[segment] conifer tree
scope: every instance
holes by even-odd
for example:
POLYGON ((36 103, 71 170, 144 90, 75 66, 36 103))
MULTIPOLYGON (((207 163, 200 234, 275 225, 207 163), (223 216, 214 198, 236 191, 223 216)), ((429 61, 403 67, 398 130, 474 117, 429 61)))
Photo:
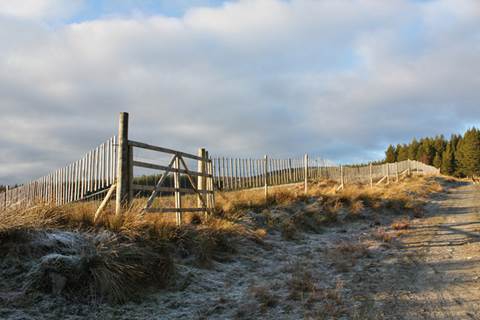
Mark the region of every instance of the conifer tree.
POLYGON ((418 148, 419 150, 419 145, 418 141, 414 138, 408 147, 408 159, 413 160, 418 160, 417 158, 418 148))
POLYGON ((454 154, 452 144, 450 140, 450 143, 448 143, 446 148, 444 152, 443 151, 442 159, 441 172, 446 175, 453 175, 456 171, 454 154))
POLYGON ((392 146, 394 145, 389 145, 385 153, 386 157, 385 161, 388 163, 392 163, 396 162, 397 156, 396 152, 395 147, 392 146))
POLYGON ((397 154, 397 161, 403 161, 409 159, 408 146, 404 144, 402 145, 398 144, 396 148, 397 154))
POLYGON ((433 160, 433 166, 437 168, 440 168, 442 164, 442 157, 440 153, 438 152, 436 152, 436 153, 433 160))
POLYGON ((458 164, 460 169, 460 173, 466 176, 480 175, 480 131, 475 128, 473 128, 466 131, 462 139, 459 143, 457 147, 457 154, 458 164))

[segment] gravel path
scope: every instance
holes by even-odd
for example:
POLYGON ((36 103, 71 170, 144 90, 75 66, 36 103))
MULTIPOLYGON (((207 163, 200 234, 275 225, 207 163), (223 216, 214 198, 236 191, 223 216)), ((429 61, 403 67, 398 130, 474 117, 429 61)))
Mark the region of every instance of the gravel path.
POLYGON ((380 272, 371 273, 358 289, 364 292, 365 300, 371 302, 368 311, 368 318, 389 319, 480 319, 480 212, 480 186, 470 184, 452 188, 433 201, 426 216, 415 221, 407 234, 402 236, 400 245, 396 248, 394 258, 381 261, 380 272), (366 286, 367 281, 370 285, 366 286))

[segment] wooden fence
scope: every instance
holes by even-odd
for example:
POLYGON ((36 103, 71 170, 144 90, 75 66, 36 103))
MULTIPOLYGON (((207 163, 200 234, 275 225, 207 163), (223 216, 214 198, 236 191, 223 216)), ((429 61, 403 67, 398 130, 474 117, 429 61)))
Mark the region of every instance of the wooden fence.
POLYGON ((138 195, 144 197, 146 192, 150 192, 143 212, 176 212, 177 223, 181 222, 183 212, 211 212, 214 207, 214 190, 228 191, 263 187, 268 198, 268 187, 303 182, 306 193, 308 189, 308 179, 323 179, 337 181, 339 190, 346 184, 361 183, 389 183, 392 179, 398 181, 400 176, 414 172, 426 174, 439 174, 439 170, 417 161, 408 160, 389 164, 358 166, 333 166, 309 157, 305 154, 302 158, 278 159, 265 156, 261 159, 245 159, 221 157, 209 158, 207 150, 200 148, 197 155, 130 140, 128 136, 128 113, 120 113, 118 137, 114 136, 84 155, 81 159, 38 179, 26 183, 18 187, 0 193, 0 209, 44 203, 59 205, 101 197, 103 200, 95 216, 99 215, 105 206, 115 197, 116 213, 120 214, 123 208, 129 206, 135 194, 134 191, 139 191, 138 195), (134 159, 134 148, 170 155, 171 159, 166 165, 134 159), (155 185, 145 185, 135 184, 134 167, 147 168, 157 171, 155 185), (171 208, 153 206, 154 200, 162 191, 175 196, 175 206, 171 208), (197 207, 183 207, 182 202, 182 194, 196 194, 197 200, 197 207), (188 167, 185 158, 198 162, 196 171, 188 167), (166 180, 174 181, 174 186, 165 185, 166 180), (182 186, 181 181, 188 182, 182 186))
POLYGON ((112 137, 97 147, 88 152, 80 159, 47 175, 0 193, 0 208, 4 209, 9 207, 28 206, 39 202, 60 205, 89 198, 113 184, 117 174, 116 164, 117 162, 116 137, 112 137))
POLYGON ((117 137, 113 137, 89 152, 79 160, 40 178, 4 192, 0 193, 0 209, 27 207, 39 203, 45 203, 59 205, 78 201, 95 200, 103 199, 95 215, 96 220, 105 207, 115 198, 115 213, 120 214, 122 210, 131 204, 136 191, 151 192, 143 209, 144 212, 175 212, 178 225, 182 220, 182 212, 202 212, 206 214, 212 211, 214 207, 214 192, 212 168, 212 163, 206 150, 201 148, 198 155, 130 140, 128 136, 128 113, 121 113, 119 120, 119 129, 117 137), (144 149, 172 156, 171 160, 165 165, 154 162, 139 161, 134 158, 134 149, 144 149), (157 172, 158 178, 154 186, 134 184, 134 167, 153 169, 157 172), (175 195, 175 207, 156 207, 154 201, 162 192, 175 195), (197 207, 186 207, 182 205, 182 194, 195 194, 197 198, 197 207), (186 159, 194 160, 198 163, 196 170, 188 167, 186 159), (173 176, 174 186, 164 184, 169 176, 173 176), (180 185, 182 180, 188 181, 187 188, 180 185))
POLYGON ((308 187, 308 180, 312 179, 323 180, 332 180, 337 182, 342 189, 345 184, 364 183, 372 184, 384 182, 388 184, 392 180, 398 180, 400 176, 411 173, 434 174, 439 174, 439 169, 414 160, 407 160, 399 162, 374 165, 354 166, 339 166, 327 165, 322 161, 311 159, 306 155, 301 158, 277 159, 266 156, 262 159, 246 159, 222 157, 214 157, 212 161, 215 187, 219 190, 228 191, 271 186, 304 182, 306 191, 308 187))

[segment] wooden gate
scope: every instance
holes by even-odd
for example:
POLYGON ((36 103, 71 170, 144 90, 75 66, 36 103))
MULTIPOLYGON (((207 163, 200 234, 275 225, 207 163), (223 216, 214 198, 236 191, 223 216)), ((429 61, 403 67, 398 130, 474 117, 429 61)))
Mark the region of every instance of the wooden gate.
POLYGON ((158 170, 162 173, 155 186, 138 185, 131 182, 130 188, 134 193, 136 190, 145 191, 152 191, 143 209, 144 212, 160 213, 175 212, 177 224, 182 224, 182 212, 201 212, 206 215, 214 210, 214 197, 212 167, 212 163, 205 149, 199 149, 199 155, 195 155, 179 151, 147 144, 135 141, 128 141, 129 150, 131 162, 131 171, 136 167, 158 170), (133 156, 134 148, 140 148, 173 155, 167 165, 162 165, 140 161, 135 161, 133 156), (174 194, 175 202, 175 207, 155 207, 154 202, 161 192, 170 192, 174 194), (182 194, 196 194, 197 202, 197 207, 184 207, 182 204, 182 194), (184 158, 197 160, 197 170, 193 170, 188 167, 184 158), (171 173, 173 175, 174 187, 164 186, 164 182, 171 173), (189 181, 189 186, 182 188, 180 183, 182 174, 189 181))
MULTIPOLYGON (((117 215, 121 213, 123 208, 127 206, 132 202, 135 191, 144 191, 151 192, 142 210, 146 213, 162 213, 175 212, 177 225, 182 223, 182 213, 187 212, 202 212, 205 216, 214 210, 214 195, 212 162, 209 158, 208 153, 205 149, 200 148, 197 155, 152 145, 128 139, 128 113, 121 113, 119 122, 117 172, 116 185, 111 187, 116 189, 116 211, 117 215), (173 155, 167 165, 134 160, 134 148, 144 149, 160 153, 173 155), (156 170, 161 172, 158 180, 154 186, 134 184, 134 167, 138 167, 156 170), (175 201, 174 207, 155 206, 155 201, 159 196, 161 192, 173 193, 175 201), (183 207, 182 202, 182 194, 191 194, 196 195, 196 206, 183 207), (193 170, 187 166, 185 159, 196 160, 197 164, 197 170, 193 170), (174 186, 165 186, 165 180, 169 175, 173 175, 174 186), (181 175, 186 178, 189 183, 187 187, 181 187, 181 175)), ((104 202, 108 201, 107 197, 104 202)))

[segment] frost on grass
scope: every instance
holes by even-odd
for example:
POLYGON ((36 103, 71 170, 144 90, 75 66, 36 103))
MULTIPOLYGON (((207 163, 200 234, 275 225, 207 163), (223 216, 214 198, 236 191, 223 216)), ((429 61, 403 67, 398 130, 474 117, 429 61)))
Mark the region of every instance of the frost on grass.
POLYGON ((3 259, 2 264, 6 265, 14 259, 21 259, 24 267, 28 266, 28 271, 21 277, 17 283, 25 294, 36 291, 57 295, 75 296, 76 299, 87 301, 95 299, 118 303, 124 302, 135 297, 147 287, 152 285, 159 287, 165 286, 171 273, 172 265, 171 259, 161 246, 147 245, 124 240, 112 232, 104 231, 96 233, 52 230, 42 231, 17 231, 10 235, 3 238, 2 247, 3 259))

